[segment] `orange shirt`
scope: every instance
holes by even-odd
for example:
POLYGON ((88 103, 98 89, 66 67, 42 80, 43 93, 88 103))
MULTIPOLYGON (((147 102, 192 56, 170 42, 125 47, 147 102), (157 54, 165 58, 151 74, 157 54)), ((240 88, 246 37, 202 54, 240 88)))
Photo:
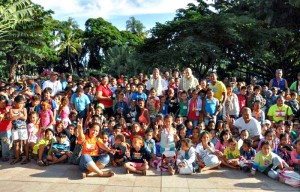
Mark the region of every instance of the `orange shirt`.
POLYGON ((83 147, 82 151, 82 155, 87 154, 91 156, 98 156, 99 154, 99 147, 100 143, 103 143, 102 139, 93 137, 94 138, 89 138, 89 136, 88 135, 84 135, 84 139, 79 141, 78 140, 78 144, 82 144, 84 141, 85 139, 86 141, 83 147))

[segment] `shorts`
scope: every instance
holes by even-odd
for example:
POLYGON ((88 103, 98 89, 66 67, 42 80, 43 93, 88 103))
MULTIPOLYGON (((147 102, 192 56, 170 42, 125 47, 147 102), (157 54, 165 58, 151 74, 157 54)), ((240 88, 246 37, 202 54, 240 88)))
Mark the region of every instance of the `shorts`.
POLYGON ((104 166, 105 166, 110 162, 110 158, 108 154, 104 154, 99 156, 91 156, 87 154, 85 154, 81 156, 79 164, 79 168, 81 172, 86 172, 88 171, 87 167, 93 162, 95 163, 98 162, 104 166))
POLYGON ((28 138, 28 133, 27 129, 12 129, 12 139, 13 141, 20 140, 27 140, 28 138))
POLYGON ((131 166, 135 168, 141 168, 143 165, 143 163, 127 162, 131 165, 129 166, 131 166))

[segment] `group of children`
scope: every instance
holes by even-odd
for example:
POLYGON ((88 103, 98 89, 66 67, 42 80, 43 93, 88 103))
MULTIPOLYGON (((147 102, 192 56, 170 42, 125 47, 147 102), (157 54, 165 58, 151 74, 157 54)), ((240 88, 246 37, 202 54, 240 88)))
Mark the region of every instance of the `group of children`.
MULTIPOLYGON (((131 95, 131 100, 129 104, 125 102, 126 98, 121 90, 117 95, 114 108, 115 116, 105 117, 103 113, 104 107, 100 103, 92 106, 90 112, 84 120, 84 130, 88 131, 91 123, 98 123, 102 126, 98 135, 108 147, 114 149, 114 153, 110 154, 110 164, 115 167, 123 166, 127 173, 136 173, 145 175, 150 167, 170 173, 189 174, 196 172, 201 172, 223 166, 248 172, 250 176, 254 176, 256 171, 262 172, 273 178, 278 178, 279 170, 289 170, 300 171, 300 152, 299 125, 290 121, 282 121, 275 124, 262 120, 262 129, 263 139, 261 139, 257 148, 253 148, 251 139, 247 130, 240 131, 221 120, 216 121, 218 115, 221 111, 219 102, 214 96, 214 90, 182 92, 178 96, 174 96, 174 90, 170 88, 170 93, 157 98, 155 89, 151 89, 147 100, 142 96, 131 95), (181 98, 176 103, 177 97, 181 98)), ((51 94, 51 88, 45 88, 41 96, 35 95, 29 99, 22 95, 17 95, 9 100, 14 102, 9 104, 8 98, 0 96, 0 123, 8 127, 6 131, 7 135, 5 143, 2 136, 2 160, 7 162, 10 158, 10 154, 3 148, 13 143, 14 157, 10 164, 12 165, 17 163, 26 164, 33 158, 37 160, 37 164, 41 166, 65 162, 72 157, 72 153, 77 144, 77 112, 70 107, 70 100, 72 95, 57 95, 52 99, 51 94), (14 142, 10 142, 9 127, 11 125, 11 135, 14 142), (21 150, 26 157, 22 158, 21 150)), ((142 85, 138 85, 138 95, 144 94, 142 85)), ((100 154, 109 152, 100 150, 100 154)))

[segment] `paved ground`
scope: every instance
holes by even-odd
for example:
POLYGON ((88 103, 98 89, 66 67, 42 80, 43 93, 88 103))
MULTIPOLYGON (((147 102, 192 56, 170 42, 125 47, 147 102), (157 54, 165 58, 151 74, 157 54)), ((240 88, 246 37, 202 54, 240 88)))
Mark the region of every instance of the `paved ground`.
POLYGON ((54 165, 46 167, 39 167, 33 162, 24 166, 19 164, 11 166, 7 163, 0 162, 0 192, 21 192, 25 191, 52 192, 67 192, 74 191, 78 192, 83 191, 85 192, 92 191, 98 192, 103 191, 112 191, 125 192, 130 191, 152 192, 165 191, 170 192, 174 191, 183 192, 189 191, 194 192, 218 191, 222 192, 227 191, 235 192, 266 191, 295 191, 300 192, 299 188, 294 188, 270 179, 263 175, 259 174, 254 178, 249 178, 244 172, 226 169, 222 169, 204 172, 204 173, 185 176, 180 175, 170 176, 165 173, 161 173, 156 171, 150 170, 147 176, 143 176, 128 174, 128 176, 122 168, 112 168, 116 172, 116 176, 109 178, 89 177, 85 179, 80 179, 80 174, 78 168, 73 165, 54 165))

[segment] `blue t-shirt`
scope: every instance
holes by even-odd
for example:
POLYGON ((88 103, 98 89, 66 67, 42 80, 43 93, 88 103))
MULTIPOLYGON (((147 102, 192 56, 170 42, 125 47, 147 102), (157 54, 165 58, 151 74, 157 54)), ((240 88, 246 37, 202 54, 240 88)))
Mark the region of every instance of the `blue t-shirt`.
POLYGON ((76 110, 79 112, 80 112, 86 109, 86 105, 89 105, 90 103, 90 101, 87 95, 83 94, 82 94, 79 98, 77 93, 76 93, 74 93, 71 98, 71 104, 73 104, 74 105, 76 110))

